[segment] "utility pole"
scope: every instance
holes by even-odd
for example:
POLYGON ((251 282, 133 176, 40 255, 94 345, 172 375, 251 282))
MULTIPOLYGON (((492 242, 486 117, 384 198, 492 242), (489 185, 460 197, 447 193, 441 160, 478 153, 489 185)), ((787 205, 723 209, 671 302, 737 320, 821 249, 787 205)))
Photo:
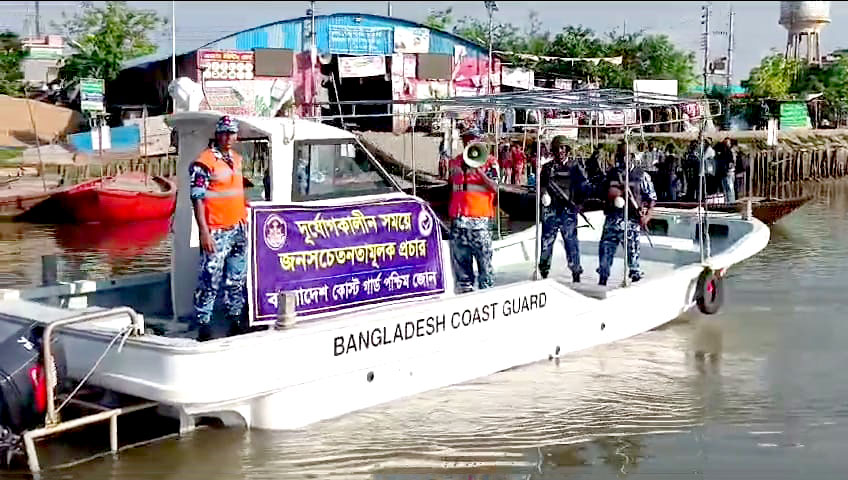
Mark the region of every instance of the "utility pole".
POLYGON ((316 33, 315 18, 315 1, 313 0, 310 3, 310 7, 307 12, 307 14, 310 18, 310 77, 312 80, 312 94, 310 99, 312 116, 317 116, 320 112, 315 103, 317 96, 317 81, 315 73, 316 62, 317 60, 316 33))
POLYGON ((702 8, 701 22, 704 26, 704 30, 702 42, 704 53, 703 76, 703 82, 704 96, 706 97, 707 93, 708 81, 710 34, 710 25, 711 5, 708 1, 702 8))
POLYGON ((499 10, 495 1, 486 0, 485 3, 489 16, 488 37, 488 82, 487 93, 492 95, 493 57, 493 13, 499 10))
POLYGON ((732 64, 733 60, 734 38, 734 20, 735 14, 731 6, 729 14, 728 39, 727 58, 727 70, 726 83, 728 90, 729 94, 732 83, 732 64))
POLYGON ((40 8, 39 1, 35 1, 35 28, 36 38, 40 38, 41 34, 40 25, 40 8))
POLYGON ((176 68, 176 32, 175 9, 175 2, 176 1, 172 0, 172 16, 171 20, 172 26, 172 60, 171 64, 172 68, 172 81, 176 80, 177 73, 176 68))
POLYGON ((392 16, 392 3, 391 1, 387 1, 387 16, 390 17, 392 16))

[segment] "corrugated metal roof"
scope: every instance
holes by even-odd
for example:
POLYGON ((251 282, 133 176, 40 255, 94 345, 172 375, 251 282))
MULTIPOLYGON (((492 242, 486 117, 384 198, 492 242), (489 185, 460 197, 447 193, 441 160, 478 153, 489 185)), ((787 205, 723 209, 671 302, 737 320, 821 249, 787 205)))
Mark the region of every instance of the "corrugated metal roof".
MULTIPOLYGON (((450 33, 430 28, 418 23, 398 18, 369 14, 347 13, 315 16, 317 49, 321 52, 346 53, 340 50, 342 45, 337 41, 332 52, 330 42, 331 30, 342 30, 347 27, 363 27, 372 31, 361 36, 360 41, 348 47, 348 52, 352 54, 365 54, 390 55, 394 50, 393 28, 398 26, 414 28, 429 28, 430 34, 429 53, 444 54, 454 54, 454 46, 459 45, 466 47, 468 55, 474 57, 486 56, 488 52, 486 47, 468 41, 450 33)), ((254 48, 286 48, 301 52, 309 49, 309 43, 304 26, 310 17, 300 17, 270 23, 228 35, 197 48, 181 51, 178 55, 189 53, 202 49, 227 49, 250 50, 254 48)), ((131 68, 163 60, 170 57, 154 54, 125 62, 124 68, 131 68)))

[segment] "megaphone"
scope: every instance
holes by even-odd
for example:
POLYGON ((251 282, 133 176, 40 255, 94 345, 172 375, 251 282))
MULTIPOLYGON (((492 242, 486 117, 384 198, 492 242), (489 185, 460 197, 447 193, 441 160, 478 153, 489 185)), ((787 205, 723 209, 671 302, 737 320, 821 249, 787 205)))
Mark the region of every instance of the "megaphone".
POLYGON ((486 145, 478 142, 475 142, 468 145, 463 152, 463 162, 470 168, 475 169, 484 165, 488 158, 488 149, 486 145))

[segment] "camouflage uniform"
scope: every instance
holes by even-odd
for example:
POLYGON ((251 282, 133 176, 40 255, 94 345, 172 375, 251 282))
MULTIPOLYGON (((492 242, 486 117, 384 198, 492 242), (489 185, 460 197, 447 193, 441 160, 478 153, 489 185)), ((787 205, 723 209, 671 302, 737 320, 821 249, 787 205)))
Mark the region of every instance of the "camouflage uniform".
POLYGON ((451 225, 450 237, 452 261, 457 283, 460 293, 471 291, 474 283, 474 275, 473 264, 476 259, 478 273, 478 289, 484 289, 494 286, 494 276, 492 264, 492 243, 491 222, 488 218, 460 216, 454 219, 451 225))
MULTIPOLYGON (((246 246, 246 227, 243 223, 227 229, 211 229, 210 234, 215 244, 215 253, 209 254, 200 248, 201 262, 197 287, 194 294, 195 320, 202 325, 208 325, 211 321, 215 302, 223 281, 224 296, 223 300, 228 319, 234 322, 240 319, 245 302, 246 266, 245 250, 246 246)), ((210 183, 210 174, 201 164, 193 163, 190 168, 190 196, 192 200, 204 198, 210 183)), ((213 153, 221 159, 230 163, 223 153, 213 146, 213 153)))
POLYGON ((589 185, 584 165, 577 159, 561 163, 555 160, 545 165, 542 170, 540 186, 547 192, 551 199, 551 204, 543 209, 542 235, 539 270, 543 278, 547 278, 551 267, 551 259, 555 242, 558 234, 562 234, 568 265, 574 281, 578 282, 583 270, 580 263, 579 243, 577 233, 578 217, 578 206, 589 192, 589 185), (550 187, 551 182, 556 182, 561 187, 560 191, 567 192, 568 199, 561 198, 557 192, 550 187))
MULTIPOLYGON (((606 284, 618 245, 624 241, 625 223, 623 210, 608 206, 605 210, 606 217, 599 246, 599 266, 597 270, 602 285, 606 284)), ((641 226, 637 220, 631 217, 627 222, 627 260, 630 278, 633 282, 638 281, 644 276, 639 266, 640 240, 641 226)), ((631 190, 635 196, 639 197, 639 204, 653 204, 657 199, 655 190, 649 174, 638 168, 633 168, 630 173, 631 190)), ((624 178, 624 167, 618 166, 611 171, 606 184, 620 176, 624 178)), ((634 214, 632 205, 629 210, 630 215, 634 214)))
POLYGON ((246 238, 245 225, 239 224, 232 228, 214 230, 210 232, 215 245, 215 253, 209 254, 201 249, 201 263, 197 289, 194 296, 194 305, 197 321, 201 324, 209 324, 212 318, 214 305, 223 280, 224 295, 223 300, 227 318, 236 322, 241 316, 245 301, 244 289, 246 278, 246 265, 245 256, 246 238))

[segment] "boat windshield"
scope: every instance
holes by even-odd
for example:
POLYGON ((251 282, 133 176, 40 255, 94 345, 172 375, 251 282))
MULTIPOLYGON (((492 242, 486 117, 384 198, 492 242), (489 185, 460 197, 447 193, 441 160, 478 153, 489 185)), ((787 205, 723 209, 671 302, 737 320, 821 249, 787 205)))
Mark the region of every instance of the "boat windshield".
POLYGON ((292 189, 292 201, 306 201, 388 193, 394 192, 395 188, 374 166, 367 152, 354 140, 323 140, 321 141, 303 141, 295 142, 294 151, 294 163, 292 189))

